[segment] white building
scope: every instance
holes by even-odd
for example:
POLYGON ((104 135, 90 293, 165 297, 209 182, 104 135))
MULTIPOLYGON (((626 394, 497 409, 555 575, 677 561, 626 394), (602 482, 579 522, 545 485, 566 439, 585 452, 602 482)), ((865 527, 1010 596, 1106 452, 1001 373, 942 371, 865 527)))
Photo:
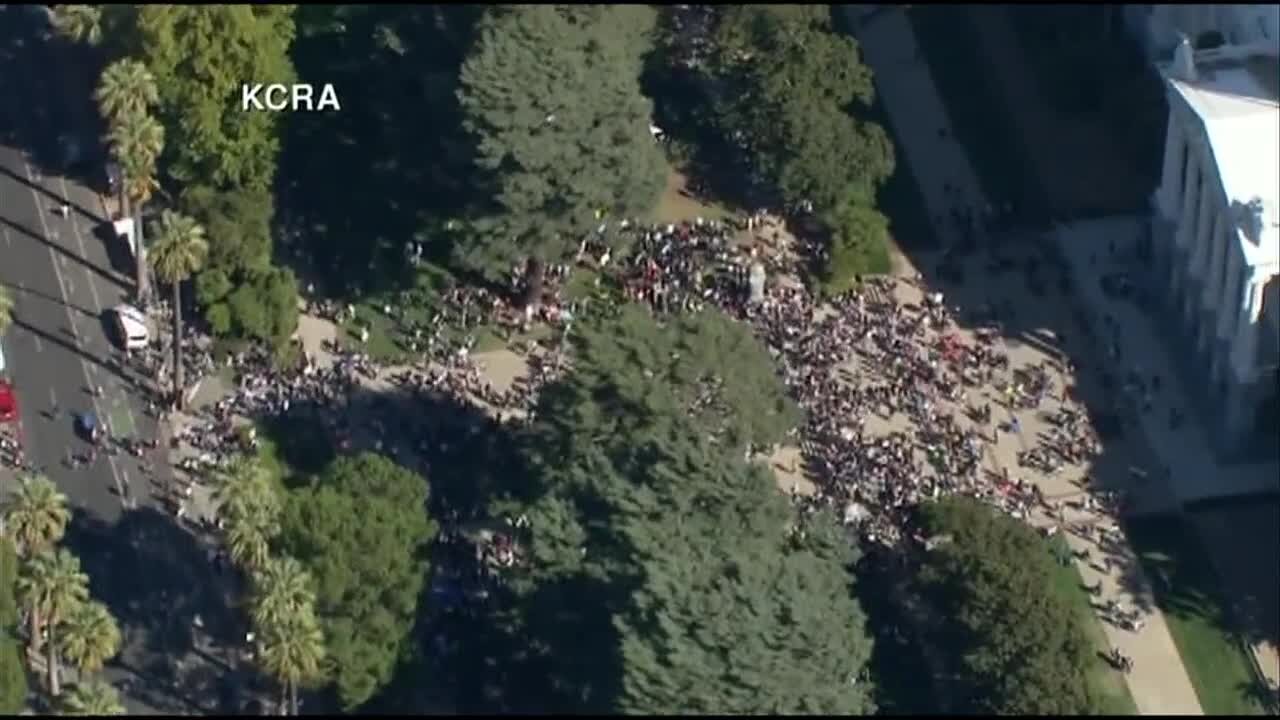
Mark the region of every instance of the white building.
POLYGON ((1188 345, 1192 372, 1217 416, 1206 420, 1225 459, 1238 454, 1254 441, 1263 408, 1276 402, 1280 325, 1277 290, 1280 267, 1280 5, 1152 6, 1152 25, 1182 27, 1194 32, 1219 31, 1226 43, 1216 48, 1196 51, 1184 34, 1168 61, 1157 64, 1166 81, 1169 115, 1162 180, 1153 197, 1152 243, 1156 270, 1167 295, 1176 326, 1188 345))

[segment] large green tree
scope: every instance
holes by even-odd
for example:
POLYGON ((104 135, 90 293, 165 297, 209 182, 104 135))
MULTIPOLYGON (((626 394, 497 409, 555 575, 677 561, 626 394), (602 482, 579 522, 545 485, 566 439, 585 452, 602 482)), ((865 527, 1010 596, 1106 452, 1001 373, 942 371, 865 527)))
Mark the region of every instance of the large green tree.
POLYGON ((922 505, 918 513, 924 534, 941 541, 925 553, 917 584, 928 607, 938 615, 938 626, 927 633, 927 641, 937 649, 952 683, 957 713, 1008 715, 1076 715, 1097 712, 1097 698, 1091 697, 1085 673, 1096 659, 1070 600, 1054 590, 1055 567, 1046 543, 1031 527, 970 498, 954 498, 922 505))
POLYGON ((338 459, 312 485, 290 492, 281 521, 280 547, 308 570, 315 583, 316 610, 340 698, 347 709, 361 705, 388 682, 413 625, 418 599, 428 568, 425 556, 426 545, 436 530, 426 513, 428 487, 425 479, 383 457, 367 453, 355 457, 338 459))
POLYGON ((18 594, 32 619, 33 643, 38 636, 41 628, 47 631, 48 637, 45 643, 48 690, 55 698, 59 693, 59 667, 62 649, 59 643, 57 630, 68 614, 88 599, 88 579, 81 569, 79 559, 64 548, 55 552, 49 551, 31 558, 18 579, 18 594))
POLYGON ((741 328, 718 313, 699 314, 664 328, 640 310, 627 308, 616 318, 585 329, 572 374, 546 392, 522 446, 531 475, 495 513, 528 518, 527 528, 515 532, 524 558, 511 573, 515 609, 502 619, 529 652, 525 673, 536 675, 545 693, 523 704, 566 712, 756 712, 859 714, 870 710, 869 687, 851 684, 871 654, 862 614, 850 593, 852 545, 825 514, 809 520, 799 535, 796 516, 765 464, 745 459, 745 444, 777 442, 796 420, 764 348, 741 328))
POLYGON ((169 284, 173 294, 173 363, 174 401, 180 409, 185 405, 185 386, 184 375, 182 302, 181 285, 205 264, 209 245, 205 228, 192 218, 170 210, 166 210, 161 213, 159 234, 151 251, 150 260, 160 280, 169 284))
POLYGON ((720 123, 726 135, 742 137, 754 164, 787 202, 811 201, 820 209, 831 209, 851 192, 870 205, 877 189, 893 173, 894 157, 891 144, 883 129, 869 120, 874 91, 870 70, 860 62, 857 43, 832 28, 829 5, 749 5, 724 5, 715 36, 713 64, 720 123))
POLYGON ((490 191, 454 248, 458 261, 495 279, 529 256, 546 262, 562 259, 576 246, 581 236, 598 224, 598 212, 616 216, 649 212, 663 187, 665 164, 649 132, 653 104, 640 91, 639 78, 653 25, 653 12, 645 6, 597 6, 514 5, 494 7, 480 23, 476 45, 462 68, 460 98, 465 127, 477 141, 479 169, 488 176, 490 191))
POLYGON ((293 83, 295 75, 288 53, 294 33, 293 5, 145 5, 137 7, 133 54, 147 65, 159 89, 160 115, 170 134, 165 166, 169 177, 183 185, 199 182, 228 187, 264 190, 272 187, 279 148, 279 113, 242 111, 239 102, 243 83, 293 83))
POLYGON ((178 195, 181 210, 209 229, 210 259, 198 279, 198 298, 215 333, 270 341, 278 348, 284 346, 296 320, 296 285, 289 275, 270 267, 271 193, 274 189, 281 142, 281 113, 241 110, 241 89, 244 84, 291 84, 297 79, 289 53, 295 34, 294 5, 219 5, 201 6, 141 5, 108 13, 120 27, 117 52, 142 62, 155 80, 158 98, 157 115, 165 129, 166 146, 159 162, 164 185, 178 195), (233 303, 233 291, 242 291, 233 303))
POLYGON ((49 550, 62 539, 70 519, 66 497, 53 482, 43 475, 29 474, 22 477, 11 496, 6 499, 3 505, 3 515, 6 533, 25 557, 31 557, 49 550))

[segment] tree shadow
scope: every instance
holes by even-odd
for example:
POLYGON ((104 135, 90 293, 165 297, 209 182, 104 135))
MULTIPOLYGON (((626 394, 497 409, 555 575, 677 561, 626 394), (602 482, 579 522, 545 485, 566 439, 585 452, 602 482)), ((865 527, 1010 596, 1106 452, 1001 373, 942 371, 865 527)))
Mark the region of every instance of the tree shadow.
POLYGON ((908 558, 899 550, 873 546, 859 560, 854 591, 867 617, 866 625, 874 640, 869 669, 875 682, 875 699, 877 714, 889 716, 932 714, 943 711, 935 691, 923 691, 933 674, 922 648, 921 628, 901 602, 904 572, 908 558))
MULTIPOLYGON (((423 475, 431 485, 428 511, 444 530, 431 549, 431 574, 420 598, 411 641, 412 645, 391 682, 363 707, 366 712, 416 713, 428 710, 458 712, 530 712, 608 710, 616 700, 621 676, 618 640, 604 599, 619 591, 585 575, 565 578, 525 593, 515 593, 505 577, 485 576, 469 540, 475 528, 488 525, 494 504, 504 498, 536 496, 543 489, 537 476, 529 472, 517 451, 521 436, 477 408, 442 394, 395 386, 377 390, 355 389, 346 413, 345 444, 330 451, 341 454, 368 451, 380 452, 423 475), (558 628, 550 637, 533 636, 529 620, 539 619, 538 627, 558 628), (583 653, 581 643, 590 644, 591 653, 583 653)), ((279 433, 301 426, 282 422, 279 433)), ((315 701, 326 703, 323 691, 315 701)))
POLYGON ((458 70, 483 7, 470 5, 372 6, 315 6, 299 10, 299 34, 291 52, 301 81, 330 82, 340 89, 341 112, 293 114, 286 123, 278 184, 284 240, 279 250, 305 281, 314 281, 326 294, 354 297, 407 287, 414 276, 405 252, 415 240, 425 244, 424 253, 444 259, 450 250, 440 239, 445 221, 461 216, 470 199, 471 145, 461 134, 456 95, 458 70), (292 235, 305 238, 305 247, 289 244, 292 235))
POLYGON ((117 522, 109 525, 79 509, 74 510, 66 535, 66 546, 80 558, 84 571, 89 575, 91 595, 106 605, 121 626, 122 650, 111 666, 128 674, 126 699, 157 710, 172 712, 220 712, 221 693, 216 688, 219 677, 227 670, 226 654, 243 640, 243 623, 230 603, 230 577, 219 572, 212 563, 212 549, 168 515, 151 507, 126 511, 117 522))
POLYGON ((61 174, 92 187, 100 187, 105 150, 99 140, 106 132, 93 104, 91 84, 97 77, 76 63, 80 54, 49 30, 47 17, 33 6, 7 5, 0 8, 0 90, 7 100, 0 108, 0 140, 23 147, 29 161, 43 172, 61 174), (66 151, 69 142, 79 146, 79 158, 69 158, 66 151))

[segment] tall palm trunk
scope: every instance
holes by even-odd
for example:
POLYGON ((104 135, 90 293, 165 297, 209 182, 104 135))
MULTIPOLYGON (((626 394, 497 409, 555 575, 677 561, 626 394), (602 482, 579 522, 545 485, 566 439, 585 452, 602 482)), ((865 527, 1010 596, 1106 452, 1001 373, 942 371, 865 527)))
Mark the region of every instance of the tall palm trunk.
POLYGON ((184 400, 183 344, 181 312, 181 282, 176 279, 173 283, 173 328, 174 338, 173 349, 175 402, 179 410, 183 408, 184 400))
POLYGON ((29 613, 30 637, 30 644, 33 651, 37 652, 42 648, 43 644, 41 634, 42 624, 39 612, 33 609, 29 613))
POLYGON ((288 682, 290 697, 290 714, 297 717, 299 708, 298 703, 298 690, 297 683, 291 680, 288 682))
POLYGON ((139 302, 144 306, 150 302, 150 286, 148 280, 148 267, 143 233, 142 210, 143 202, 137 202, 134 207, 134 229, 136 244, 135 252, 137 276, 136 280, 139 302))
POLYGON ((54 636, 55 632, 54 623, 50 622, 48 628, 49 636, 46 648, 48 679, 48 683, 50 695, 56 697, 60 691, 58 680, 57 658, 55 638, 54 636))

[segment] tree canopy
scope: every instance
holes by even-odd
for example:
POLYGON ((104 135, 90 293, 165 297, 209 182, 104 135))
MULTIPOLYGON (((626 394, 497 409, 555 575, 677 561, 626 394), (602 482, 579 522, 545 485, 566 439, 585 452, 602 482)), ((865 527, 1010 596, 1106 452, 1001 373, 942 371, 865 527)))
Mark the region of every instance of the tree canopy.
POLYGON ((266 190, 272 187, 279 148, 278 127, 281 114, 242 112, 239 101, 240 86, 247 82, 293 83, 295 75, 288 53, 294 34, 293 5, 139 5, 136 9, 136 31, 131 54, 141 58, 155 78, 160 98, 160 115, 170 134, 165 165, 169 177, 180 184, 211 183, 216 186, 266 190))
POLYGON ((337 460, 311 485, 289 492, 277 544, 306 568, 315 582, 317 614, 339 695, 347 710, 363 703, 388 682, 414 621, 419 596, 428 568, 424 555, 426 543, 436 530, 426 513, 428 487, 423 478, 381 456, 368 453, 337 460))
POLYGON ((857 42, 833 29, 828 5, 729 5, 722 10, 716 33, 713 70, 722 89, 717 95, 721 126, 726 135, 742 135, 753 162, 788 202, 812 201, 818 208, 832 208, 851 193, 871 204, 876 190, 893 172, 894 158, 891 143, 881 127, 867 119, 874 94, 870 70, 860 62, 857 42))
POLYGON ((478 144, 477 163, 489 186, 454 250, 461 264, 498 279, 526 256, 554 262, 568 255, 583 235, 598 224, 600 213, 626 217, 651 210, 665 181, 665 162, 649 131, 653 104, 640 92, 639 79, 653 24, 652 11, 645 6, 589 6, 577 8, 549 5, 515 5, 492 9, 479 23, 477 43, 462 67, 460 97, 464 126, 478 144))
POLYGON ((794 532, 798 520, 766 466, 744 459, 746 440, 778 440, 795 418, 760 344, 721 316, 708 312, 665 327, 638 311, 625 308, 618 318, 585 331, 572 374, 545 395, 524 445, 533 475, 531 496, 497 510, 528 517, 527 562, 512 577, 520 632, 534 655, 533 666, 547 677, 543 707, 568 712, 821 712, 857 714, 871 709, 866 691, 850 684, 870 656, 863 617, 850 592, 852 547, 827 515, 810 519, 802 536, 794 532))
POLYGON ((1067 600, 1053 591, 1053 561, 1044 540, 1029 526, 971 498, 953 498, 925 504, 919 510, 920 525, 927 536, 951 538, 926 554, 919 578, 924 595, 941 619, 941 627, 930 640, 940 651, 956 684, 956 713, 1011 715, 1079 715, 1097 711, 1084 674, 1094 659, 1080 621, 1067 600))
POLYGON ((545 433, 552 461, 562 442, 579 440, 569 430, 590 427, 593 435, 636 439, 640 433, 669 419, 689 415, 694 418, 700 433, 741 451, 747 444, 766 445, 781 441, 785 433, 799 423, 799 411, 779 383, 771 356, 747 327, 714 310, 675 317, 663 325, 655 321, 643 307, 626 304, 616 316, 585 323, 574 331, 575 372, 562 382, 544 391, 537 430, 545 433))
POLYGON ((853 288, 860 276, 883 274, 891 270, 889 251, 889 220, 874 207, 847 200, 831 212, 824 214, 824 223, 828 236, 826 261, 819 270, 819 277, 824 293, 837 294, 853 288))

